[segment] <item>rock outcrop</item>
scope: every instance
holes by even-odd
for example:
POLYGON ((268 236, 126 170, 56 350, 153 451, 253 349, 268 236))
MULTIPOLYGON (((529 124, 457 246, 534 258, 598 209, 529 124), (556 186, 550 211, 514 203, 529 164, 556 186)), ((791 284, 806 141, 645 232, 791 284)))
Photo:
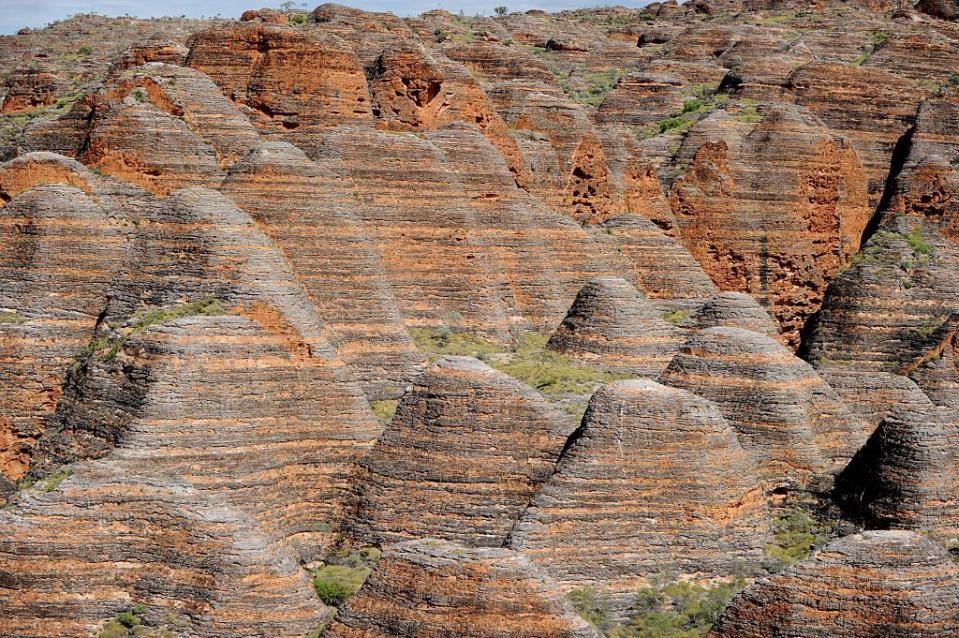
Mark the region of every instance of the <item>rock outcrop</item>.
POLYGON ((738 562, 751 563, 759 558, 769 533, 768 515, 752 459, 739 444, 735 433, 714 404, 687 392, 644 380, 617 381, 598 390, 591 400, 581 427, 572 435, 555 470, 510 533, 510 544, 540 565, 567 590, 590 587, 624 602, 656 575, 671 572, 701 577, 730 576, 738 562))
POLYGON ((452 635, 488 638, 598 638, 599 634, 573 611, 565 597, 553 583, 522 554, 503 548, 466 548, 447 541, 428 539, 398 543, 388 548, 361 590, 337 615, 336 619, 322 634, 331 638, 388 637, 416 638, 440 635, 452 635))
POLYGON ((584 360, 597 367, 619 373, 655 378, 665 369, 683 340, 682 333, 663 319, 661 315, 636 288, 622 278, 598 278, 590 281, 581 289, 563 321, 550 338, 547 347, 558 352, 584 360))
POLYGON ((691 337, 674 358, 660 378, 661 382, 687 390, 715 402, 728 422, 734 426, 745 449, 758 459, 760 475, 772 484, 802 484, 841 470, 870 434, 869 425, 849 413, 834 391, 824 382, 809 364, 794 356, 781 344, 770 337, 739 328, 716 327, 707 329, 691 337))
POLYGON ((771 310, 789 344, 796 346, 804 321, 820 307, 828 281, 858 249, 860 237, 871 215, 867 203, 865 178, 855 151, 845 140, 832 134, 821 122, 800 108, 775 105, 760 107, 759 121, 724 110, 715 111, 691 129, 679 150, 678 160, 686 163, 685 173, 673 183, 670 198, 683 241, 720 289, 750 293, 771 310))
POLYGON ((959 436, 956 429, 956 423, 924 396, 920 395, 900 404, 882 422, 867 442, 837 479, 836 487, 837 499, 850 513, 872 527, 929 530, 948 536, 959 536, 959 478, 954 471, 959 457, 959 436))
POLYGON ((544 480, 550 475, 568 433, 563 420, 534 390, 477 360, 465 357, 446 357, 434 364, 404 395, 389 426, 372 450, 361 460, 357 483, 358 507, 352 518, 354 537, 366 543, 394 542, 412 538, 444 538, 470 546, 502 546, 513 524, 544 480))
POLYGON ((708 635, 712 638, 764 638, 775 635, 787 635, 801 638, 883 636, 891 638, 944 638, 959 632, 959 612, 955 602, 959 593, 959 569, 940 545, 919 534, 901 531, 870 531, 834 541, 807 559, 780 574, 754 584, 737 598, 708 635))

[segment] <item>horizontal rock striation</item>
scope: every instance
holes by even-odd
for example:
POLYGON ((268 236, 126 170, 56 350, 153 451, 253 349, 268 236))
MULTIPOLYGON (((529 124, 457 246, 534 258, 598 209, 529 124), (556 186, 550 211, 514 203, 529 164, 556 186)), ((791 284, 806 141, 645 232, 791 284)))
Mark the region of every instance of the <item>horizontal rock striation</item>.
POLYGON ((330 613, 315 596, 307 576, 290 553, 263 536, 249 516, 223 501, 202 494, 185 481, 141 473, 137 463, 102 460, 75 466, 72 475, 51 490, 41 484, 22 494, 15 509, 0 510, 0 603, 5 611, 0 617, 0 634, 44 638, 98 634, 108 621, 138 604, 145 605, 144 620, 152 626, 222 638, 264 634, 294 638, 317 628, 330 613))
POLYGON ((310 161, 300 149, 283 142, 264 142, 234 166, 223 185, 222 191, 252 217, 287 259, 293 271, 333 333, 340 355, 351 368, 371 396, 394 394, 421 371, 423 359, 408 336, 388 279, 384 275, 383 261, 364 222, 354 211, 349 179, 328 163, 322 165, 310 161))
POLYGON ((769 533, 769 522, 753 459, 740 446, 735 433, 714 404, 692 394, 644 380, 619 381, 603 387, 592 397, 581 427, 572 435, 555 470, 510 533, 510 546, 525 553, 567 589, 593 587, 627 605, 632 594, 656 575, 671 572, 706 578, 731 575, 735 563, 758 561, 769 533))
POLYGON ((597 278, 590 281, 581 289, 563 321, 547 342, 547 348, 584 360, 597 367, 619 373, 655 378, 664 370, 684 339, 682 332, 664 320, 661 315, 636 288, 621 278, 597 278))
POLYGON ((956 432, 956 423, 924 396, 920 395, 899 404, 882 422, 867 442, 837 479, 836 498, 852 515, 860 518, 872 527, 932 530, 944 535, 959 536, 959 479, 953 470, 959 457, 959 436, 956 432))
POLYGON ((959 593, 959 570, 946 552, 935 542, 918 534, 900 531, 870 531, 836 540, 809 558, 777 575, 757 583, 737 597, 708 635, 712 638, 762 638, 775 635, 787 635, 799 638, 885 636, 892 638, 944 638, 959 632, 959 616, 955 602, 959 593))
POLYGON ((749 294, 734 292, 723 292, 712 298, 679 324, 684 329, 697 331, 715 327, 739 328, 768 336, 774 339, 780 339, 778 328, 766 310, 749 294))
POLYGON ((387 637, 414 638, 441 635, 453 635, 480 638, 598 638, 599 634, 573 611, 558 588, 522 554, 502 548, 466 548, 447 541, 428 539, 400 543, 389 547, 360 592, 349 601, 322 635, 332 638, 387 637))
POLYGON ((392 420, 377 443, 361 461, 357 482, 357 510, 353 516, 352 536, 366 543, 394 542, 414 538, 444 538, 469 546, 502 546, 511 527, 538 488, 550 474, 568 433, 563 420, 534 390, 475 359, 464 357, 445 357, 435 364, 405 393, 392 420))
POLYGON ((660 377, 661 382, 687 390, 715 402, 728 422, 734 426, 745 449, 757 459, 761 476, 772 485, 809 483, 829 473, 839 472, 869 435, 869 425, 850 414, 833 390, 824 382, 810 365, 792 354, 778 342, 767 336, 737 328, 716 327, 704 330, 690 338, 660 377))
POLYGON ((858 249, 860 237, 870 217, 863 173, 855 152, 844 139, 834 136, 821 122, 802 109, 783 105, 770 105, 761 109, 758 123, 726 110, 715 111, 692 128, 679 149, 678 161, 686 163, 685 173, 673 182, 670 197, 682 240, 720 289, 751 293, 770 309, 789 345, 797 346, 800 327, 821 305, 827 283, 858 249))

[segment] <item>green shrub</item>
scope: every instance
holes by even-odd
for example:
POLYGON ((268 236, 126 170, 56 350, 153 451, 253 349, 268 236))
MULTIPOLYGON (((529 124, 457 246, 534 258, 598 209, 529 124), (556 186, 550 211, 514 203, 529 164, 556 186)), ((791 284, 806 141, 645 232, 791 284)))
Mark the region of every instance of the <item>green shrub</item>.
POLYGON ((695 312, 691 309, 680 309, 678 310, 672 311, 663 315, 664 320, 675 325, 680 323, 691 316, 695 312))
POLYGON ((748 105, 743 108, 734 117, 737 121, 748 123, 757 123, 762 121, 763 117, 754 105, 748 105))
POLYGON ((683 114, 691 112, 697 112, 703 109, 703 102, 697 99, 693 99, 689 100, 686 100, 683 105, 682 112, 683 114))
POLYGON ((325 604, 333 606, 340 606, 349 598, 357 592, 371 573, 371 569, 365 566, 357 567, 352 567, 348 565, 325 565, 315 570, 312 581, 317 595, 325 604))
POLYGON ((567 596, 577 613, 598 630, 605 633, 613 626, 610 618, 610 608, 609 603, 599 597, 594 587, 571 590, 567 596))
POLYGON ((307 15, 302 13, 296 13, 291 15, 289 19, 290 24, 297 26, 301 26, 307 24, 307 15))
POLYGON ((601 598, 593 588, 573 590, 568 595, 573 606, 581 616, 605 635, 611 638, 702 638, 718 619, 734 597, 746 584, 744 580, 738 579, 708 587, 682 581, 656 579, 652 586, 638 590, 632 606, 633 613, 625 623, 611 621, 609 603, 601 598))
POLYGON ((72 475, 73 471, 68 467, 61 467, 46 478, 43 486, 45 491, 49 493, 55 491, 60 484, 61 483, 72 475))
POLYGON ((659 134, 681 134, 690 128, 694 124, 693 120, 680 116, 675 116, 673 117, 667 118, 659 122, 659 134))
POLYGON ((379 422, 385 426, 389 424, 395 414, 397 408, 398 402, 397 400, 378 400, 370 402, 372 412, 379 422))
POLYGON ((494 6, 494 11, 495 15, 499 16, 503 16, 507 15, 509 9, 505 6, 496 6, 495 8, 494 6))
POLYGON ((783 567, 788 566, 805 558, 814 550, 825 544, 829 540, 831 529, 818 521, 806 509, 796 506, 785 513, 778 516, 773 525, 774 541, 766 545, 765 552, 770 561, 767 566, 773 571, 777 571, 783 567))
POLYGON ((444 42, 450 38, 447 32, 439 28, 436 28, 433 33, 436 42, 440 43, 444 42))
POLYGON ((933 246, 923 237, 920 227, 916 225, 906 237, 906 239, 913 251, 914 257, 933 254, 933 246))
POLYGON ((142 87, 138 87, 133 90, 131 94, 134 99, 138 103, 143 103, 147 101, 148 95, 146 91, 142 87))
POLYGON ((86 44, 81 46, 78 50, 78 54, 84 56, 88 56, 92 54, 94 50, 93 46, 89 44, 86 44))
POLYGON ((7 311, 3 312, 0 312, 0 324, 17 324, 25 322, 25 319, 19 315, 16 311, 7 311))

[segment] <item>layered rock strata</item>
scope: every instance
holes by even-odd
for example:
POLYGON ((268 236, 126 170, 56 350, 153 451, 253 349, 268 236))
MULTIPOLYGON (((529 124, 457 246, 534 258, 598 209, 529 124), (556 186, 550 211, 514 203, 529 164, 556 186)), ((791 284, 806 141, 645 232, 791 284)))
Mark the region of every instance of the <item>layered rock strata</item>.
POLYGON ((598 278, 590 281, 581 289, 563 321, 547 342, 547 348, 587 361, 594 366, 616 372, 655 378, 664 370, 684 339, 682 332, 663 319, 661 315, 637 289, 621 278, 598 278))
POLYGON ((955 602, 959 592, 959 569, 939 544, 919 534, 900 531, 870 531, 834 541, 807 559, 780 574, 759 582, 737 597, 708 635, 712 638, 758 638, 776 635, 788 635, 803 638, 835 637, 840 638, 880 635, 892 638, 944 638, 959 632, 959 616, 955 602))
POLYGON ((503 548, 468 548, 446 541, 429 539, 399 543, 388 548, 371 576, 357 595, 350 600, 323 634, 331 638, 388 637, 414 638, 441 635, 501 638, 598 638, 599 634, 572 610, 564 596, 553 583, 522 554, 503 548), (442 583, 442 591, 436 589, 442 583))
POLYGON ((834 391, 824 382, 810 365, 792 354, 781 344, 770 337, 738 328, 717 327, 704 330, 689 339, 659 379, 664 383, 687 390, 715 402, 727 420, 734 426, 743 445, 758 461, 761 476, 773 485, 785 483, 805 484, 829 473, 839 472, 869 435, 869 425, 850 414, 834 391))
POLYGON ((510 533, 510 546, 522 551, 560 582, 564 589, 591 587, 624 603, 654 575, 672 572, 701 577, 730 576, 734 563, 758 560, 769 531, 769 521, 753 461, 739 444, 735 433, 714 404, 689 393, 644 380, 618 381, 601 388, 592 398, 580 428, 571 437, 556 468, 510 533))
POLYGON ((465 357, 445 357, 435 364, 405 393, 389 426, 372 450, 360 462, 357 484, 358 509, 353 516, 353 536, 367 543, 393 542, 413 538, 444 538, 470 546, 502 546, 511 527, 542 482, 548 478, 569 432, 563 421, 536 391, 479 361, 465 357))

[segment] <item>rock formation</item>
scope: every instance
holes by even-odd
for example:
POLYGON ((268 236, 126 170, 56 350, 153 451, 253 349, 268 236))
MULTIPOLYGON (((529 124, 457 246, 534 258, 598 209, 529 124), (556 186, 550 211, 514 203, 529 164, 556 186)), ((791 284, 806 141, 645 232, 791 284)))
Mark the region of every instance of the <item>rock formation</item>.
POLYGON ((591 400, 581 427, 572 435, 554 472, 510 533, 510 546, 524 552, 567 589, 594 587, 605 593, 625 600, 657 574, 672 572, 702 577, 730 576, 737 561, 751 562, 760 557, 770 526, 753 461, 739 444, 735 432, 712 403, 687 392, 644 380, 617 381, 598 390, 591 400))
POLYGON ((888 415, 838 478, 836 486, 838 501, 854 516, 861 517, 870 527, 927 530, 954 537, 959 535, 959 479, 953 471, 959 457, 959 436, 956 431, 956 424, 923 395, 902 402, 888 415))
POLYGON ((353 516, 353 536, 367 543, 392 542, 412 538, 445 538, 470 546, 502 546, 511 527, 542 482, 549 476, 566 438, 564 421, 534 390, 477 360, 465 357, 446 357, 434 364, 404 395, 391 422, 376 445, 360 463, 357 485, 358 510, 353 516))
POLYGON ((777 575, 757 583, 738 597, 708 635, 712 638, 762 638, 774 635, 785 635, 810 638, 823 636, 857 638, 864 636, 887 636, 891 638, 945 638, 959 630, 959 616, 955 602, 959 592, 959 569, 944 550, 932 540, 915 533, 900 531, 872 531, 836 540, 809 558, 777 575))
POLYGON ((386 550, 372 575, 322 635, 333 638, 396 637, 412 638, 443 635, 508 638, 598 638, 599 634, 573 611, 556 585, 520 553, 500 548, 466 548, 447 541, 427 539, 395 544, 386 550), (441 592, 435 587, 443 582, 441 592))
POLYGON ((809 364, 796 357, 770 337, 738 328, 717 327, 707 329, 691 337, 674 358, 660 378, 663 383, 687 390, 715 402, 728 422, 735 427, 744 448, 758 459, 760 475, 774 485, 785 483, 807 483, 827 473, 839 471, 868 437, 869 426, 849 413, 834 391, 823 381, 809 364))
POLYGON ((655 378, 665 369, 683 339, 680 331, 665 321, 657 310, 628 282, 620 278, 598 278, 590 281, 582 288, 563 321, 550 338, 547 348, 590 362, 594 365, 614 372, 655 378))

